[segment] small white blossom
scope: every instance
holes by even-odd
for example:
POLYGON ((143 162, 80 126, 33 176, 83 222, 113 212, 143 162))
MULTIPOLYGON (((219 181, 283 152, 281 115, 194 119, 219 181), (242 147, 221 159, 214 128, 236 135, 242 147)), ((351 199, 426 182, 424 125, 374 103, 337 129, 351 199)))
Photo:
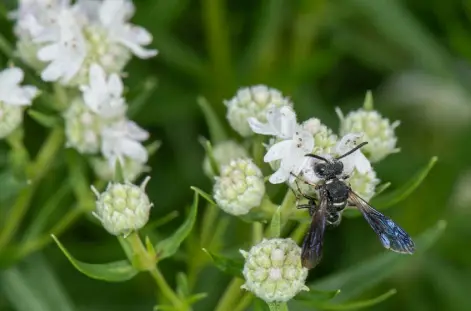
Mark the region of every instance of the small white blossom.
POLYGON ((275 107, 271 107, 267 112, 267 123, 265 124, 253 118, 249 118, 249 123, 252 129, 255 133, 266 135, 271 135, 281 139, 272 145, 268 150, 264 157, 264 162, 271 162, 280 160, 280 164, 278 170, 270 176, 269 181, 274 184, 281 183, 292 178, 291 174, 298 175, 307 160, 304 154, 311 153, 314 147, 314 137, 300 125, 296 123, 296 115, 290 106, 284 106, 279 109, 275 107))
POLYGON ((281 94, 278 90, 270 88, 264 85, 251 86, 253 87, 242 88, 238 90, 236 95, 231 99, 225 102, 227 109, 227 118, 231 126, 235 130, 241 135, 245 137, 252 135, 253 132, 247 121, 250 118, 254 118, 262 122, 267 122, 267 111, 272 107, 292 106, 291 102, 281 94))
MULTIPOLYGON (((384 159, 387 155, 401 151, 398 147, 396 149, 397 138, 394 132, 401 122, 397 121, 390 123, 389 119, 383 118, 376 110, 370 110, 365 107, 351 112, 345 117, 339 108, 335 109, 340 119, 340 134, 344 135, 348 133, 363 133, 365 141, 369 143, 362 149, 366 156, 373 162, 377 162, 384 159)), ((367 99, 365 101, 365 106, 369 101, 371 106, 372 104, 371 95, 367 95, 367 99)))
POLYGON ((149 45, 152 41, 152 36, 148 31, 141 27, 130 24, 128 21, 134 13, 135 9, 133 3, 128 0, 104 0, 99 10, 99 19, 101 23, 108 31, 109 37, 111 41, 116 41, 130 49, 135 55, 141 58, 149 58, 157 55, 157 51, 143 48, 144 45, 149 45))
MULTIPOLYGON (((108 160, 101 157, 92 157, 90 160, 91 167, 92 167, 97 177, 104 181, 108 181, 112 180, 115 176, 116 166, 108 160)), ((150 168, 143 163, 127 157, 124 157, 122 163, 122 168, 124 179, 127 181, 132 182, 138 178, 142 173, 150 171, 150 168)))
POLYGON ((123 163, 125 156, 136 161, 143 163, 147 162, 148 157, 148 153, 145 147, 140 142, 147 140, 150 134, 133 122, 128 120, 122 120, 104 128, 101 133, 102 137, 101 151, 104 157, 108 159, 113 165, 117 159, 123 163))
MULTIPOLYGON (((213 156, 220 169, 223 165, 227 165, 233 160, 240 158, 248 157, 247 151, 240 145, 236 142, 232 140, 228 140, 218 143, 212 147, 213 156)), ((210 161, 208 156, 206 156, 203 163, 203 169, 206 175, 212 178, 215 174, 211 166, 210 161)))
POLYGON ((100 194, 92 185, 92 189, 97 197, 96 206, 96 211, 92 214, 99 219, 106 230, 113 235, 129 235, 132 231, 139 230, 148 222, 150 210, 152 206, 145 192, 145 187, 150 178, 146 178, 140 187, 127 182, 123 184, 121 183, 109 183, 106 190, 100 194))
POLYGON ((321 123, 319 119, 315 118, 310 118, 302 123, 302 128, 312 134, 314 138, 314 147, 311 153, 316 154, 327 154, 331 153, 333 148, 337 142, 337 137, 330 128, 321 123))
POLYGON ((48 38, 44 41, 48 43, 38 51, 38 60, 49 63, 45 69, 41 72, 41 78, 45 81, 56 81, 60 80, 63 84, 68 84, 79 72, 87 54, 87 46, 80 26, 76 17, 71 10, 61 10, 58 17, 59 35, 55 38, 48 38))
POLYGON ((262 173, 258 167, 248 158, 241 158, 232 161, 227 165, 222 166, 220 176, 216 178, 213 190, 215 200, 220 208, 226 212, 233 215, 243 215, 248 213, 251 209, 260 205, 265 192, 265 187, 262 173))
POLYGON ((24 75, 23 71, 18 68, 14 67, 12 68, 8 68, 0 72, 0 139, 9 135, 22 123, 24 106, 29 106, 38 93, 37 87, 31 86, 22 86, 19 84, 23 81, 24 75))
POLYGON ((245 263, 243 271, 245 282, 242 288, 250 291, 255 295, 266 302, 285 302, 291 299, 301 291, 308 291, 309 289, 305 284, 308 273, 308 269, 302 267, 301 260, 301 248, 291 239, 264 239, 264 240, 251 248, 249 252, 240 250, 245 259, 245 263))
POLYGON ((94 112, 101 117, 107 119, 111 119, 125 116, 126 108, 127 108, 123 97, 122 98, 123 86, 120 77, 116 74, 111 74, 107 80, 105 72, 101 66, 97 64, 93 64, 90 69, 89 76, 89 85, 80 86, 83 93, 83 98, 86 105, 94 112))

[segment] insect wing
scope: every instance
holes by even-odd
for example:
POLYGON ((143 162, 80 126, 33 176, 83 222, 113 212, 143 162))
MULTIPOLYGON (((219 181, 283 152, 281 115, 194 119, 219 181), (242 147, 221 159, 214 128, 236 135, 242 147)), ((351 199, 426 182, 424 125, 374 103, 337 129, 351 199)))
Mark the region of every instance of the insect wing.
POLYGON ((322 257, 324 235, 326 224, 326 211, 327 199, 321 199, 319 209, 313 214, 312 219, 311 225, 308 232, 306 234, 303 242, 301 258, 303 266, 309 269, 314 268, 320 261, 322 257))
POLYGON ((350 202, 358 208, 363 215, 365 219, 378 236, 384 247, 393 251, 401 253, 410 254, 414 253, 415 249, 414 243, 410 237, 402 228, 392 221, 392 220, 375 209, 360 197, 352 191, 350 189, 349 196, 350 202))

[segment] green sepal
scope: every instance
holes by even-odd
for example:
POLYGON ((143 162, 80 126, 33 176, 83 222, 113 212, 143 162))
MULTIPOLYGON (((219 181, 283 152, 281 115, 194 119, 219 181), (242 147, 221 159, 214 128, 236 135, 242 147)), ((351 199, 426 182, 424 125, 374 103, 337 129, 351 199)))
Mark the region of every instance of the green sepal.
POLYGON ((113 181, 117 183, 124 183, 125 181, 124 173, 122 164, 120 163, 122 162, 117 159, 115 162, 115 168, 114 172, 113 181))
POLYGON ((270 223, 270 237, 273 238, 279 238, 281 235, 281 206, 279 206, 273 215, 272 219, 270 223))
POLYGON ((91 278, 111 282, 121 282, 129 280, 138 274, 138 270, 137 270, 126 260, 119 261, 103 264, 93 264, 81 262, 75 259, 59 241, 54 235, 50 235, 63 253, 75 268, 82 273, 87 276, 91 278))
POLYGON ((227 139, 227 134, 224 127, 209 102, 203 97, 197 97, 197 101, 204 115, 207 124, 209 129, 210 137, 211 141, 215 143, 221 142, 227 139))
POLYGON ((213 205, 217 205, 215 201, 213 200, 211 195, 198 188, 194 186, 192 186, 189 188, 196 192, 203 198, 208 202, 213 205))
POLYGON ((373 96, 371 90, 368 90, 366 93, 363 105, 363 108, 368 111, 370 111, 374 109, 373 98, 373 96))
POLYGON ((194 195, 194 199, 189 213, 186 219, 182 225, 175 231, 173 235, 159 242, 155 247, 157 254, 158 261, 169 257, 175 254, 182 243, 192 230, 196 220, 199 197, 199 193, 195 191, 194 195))
POLYGON ((242 272, 244 265, 244 261, 242 258, 238 259, 231 258, 218 254, 213 253, 207 249, 203 248, 202 250, 209 255, 213 262, 216 267, 223 272, 224 272, 233 276, 240 277, 242 278, 242 272))

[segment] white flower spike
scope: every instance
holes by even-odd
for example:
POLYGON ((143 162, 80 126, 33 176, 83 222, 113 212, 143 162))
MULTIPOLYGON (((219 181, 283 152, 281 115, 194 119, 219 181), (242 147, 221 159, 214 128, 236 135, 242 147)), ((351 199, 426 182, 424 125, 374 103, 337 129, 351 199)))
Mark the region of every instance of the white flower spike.
POLYGON ((127 108, 123 97, 122 98, 123 86, 120 77, 116 74, 112 74, 107 78, 105 72, 101 66, 97 64, 92 64, 89 73, 89 85, 84 85, 80 88, 83 93, 83 98, 85 103, 91 110, 104 119, 111 119, 124 117, 127 108))
POLYGON ((312 152, 314 145, 314 137, 300 125, 296 123, 296 115, 290 106, 285 106, 280 108, 269 108, 266 118, 268 122, 264 124, 254 119, 249 119, 249 124, 254 132, 264 135, 271 135, 281 139, 269 148, 264 158, 264 162, 271 162, 280 160, 280 165, 276 172, 270 176, 269 181, 274 184, 285 182, 287 180, 292 180, 292 174, 297 175, 300 173, 303 166, 307 160, 305 154, 312 152))

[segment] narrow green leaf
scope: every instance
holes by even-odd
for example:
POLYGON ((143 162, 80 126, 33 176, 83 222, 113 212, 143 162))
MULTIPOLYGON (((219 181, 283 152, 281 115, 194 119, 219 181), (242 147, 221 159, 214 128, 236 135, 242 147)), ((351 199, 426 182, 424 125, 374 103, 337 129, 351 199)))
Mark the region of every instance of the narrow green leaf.
POLYGON ((198 293, 193 295, 192 295, 186 300, 188 304, 192 305, 201 300, 206 298, 209 295, 206 293, 198 293))
POLYGON ((64 254, 72 264, 77 270, 91 278, 111 282, 119 282, 126 281, 134 277, 139 272, 126 260, 119 261, 103 264, 93 264, 81 262, 75 259, 59 241, 53 234, 51 236, 64 254))
POLYGON ((56 310, 71 311, 75 309, 67 294, 54 273, 50 265, 43 256, 36 255, 26 259, 20 264, 0 274, 0 288, 15 309, 19 311, 42 310, 56 310))
POLYGON ((114 174, 113 178, 114 182, 120 183, 124 183, 125 181, 125 179, 123 169, 121 162, 122 161, 116 160, 115 163, 115 167, 114 174))
POLYGON ((176 281, 177 287, 176 291, 179 297, 183 299, 190 296, 190 290, 188 282, 188 279, 185 273, 181 272, 178 272, 176 277, 176 281))
POLYGON ((391 184, 390 182, 385 182, 387 183, 380 184, 377 188, 376 186, 374 197, 376 197, 383 192, 388 188, 392 185, 391 184))
POLYGON ((297 300, 304 301, 302 300, 311 301, 315 301, 319 302, 333 299, 335 297, 342 291, 340 290, 324 291, 311 288, 310 288, 309 292, 304 292, 304 291, 300 293, 296 296, 296 300, 297 300))
MULTIPOLYGON (((342 292, 333 299, 338 302, 345 301, 355 297, 392 275, 398 270, 415 258, 423 255, 426 250, 431 247, 444 231, 446 227, 446 222, 442 220, 438 222, 435 226, 427 230, 414 240, 416 244, 416 252, 413 256, 398 254, 393 252, 387 251, 377 256, 365 261, 360 264, 321 279, 309 285, 309 287, 315 290, 330 290, 340 288, 342 292)), ((309 295, 309 292, 302 295, 309 295)))
POLYGON ((384 209, 391 206, 396 204, 408 197, 424 180, 427 176, 437 161, 439 159, 435 156, 430 159, 427 165, 423 168, 417 173, 407 182, 397 189, 391 192, 385 194, 373 199, 372 204, 376 207, 380 209, 384 209))
POLYGON ((190 188, 194 191, 196 192, 207 201, 211 204, 213 205, 217 205, 214 200, 213 200, 211 195, 196 187, 192 186, 190 188))
POLYGON ((392 289, 387 292, 377 297, 367 300, 350 302, 343 304, 335 304, 331 302, 325 302, 321 303, 313 302, 310 303, 305 300, 304 304, 313 306, 319 309, 326 310, 355 310, 370 307, 380 303, 397 293, 396 289, 392 289))
POLYGON ((281 234, 281 206, 279 206, 273 215, 270 225, 270 237, 275 238, 279 238, 281 234))
POLYGON ((129 103, 129 107, 127 113, 130 118, 134 117, 140 112, 156 89, 157 87, 157 79, 154 77, 147 77, 142 83, 137 86, 133 93, 136 93, 135 97, 131 99, 129 103))
POLYGON ((154 155, 160 148, 163 142, 155 140, 157 141, 154 141, 148 145, 147 144, 146 149, 149 155, 150 156, 154 155))
MULTIPOLYGON (((400 187, 393 191, 374 197, 371 202, 372 206, 379 210, 383 210, 388 208, 400 202, 406 198, 416 189, 417 189, 427 176, 437 161, 438 157, 432 157, 427 165, 414 175, 409 181, 405 183, 400 187)), ((343 216, 350 218, 361 216, 361 214, 358 210, 354 209, 347 209, 343 214, 343 216)), ((378 194, 383 191, 388 187, 390 183, 386 183, 379 187, 378 188, 378 194)))
POLYGON ((174 233, 173 235, 168 238, 163 240, 156 245, 156 249, 158 258, 160 260, 164 259, 173 255, 176 253, 181 244, 189 234, 195 224, 197 213, 199 194, 195 191, 193 203, 190 212, 185 221, 174 233))
POLYGON ((48 115, 38 111, 32 109, 28 109, 27 111, 30 116, 41 125, 48 128, 52 128, 56 126, 61 122, 60 118, 57 117, 52 115, 48 115))
POLYGON ((216 176, 219 175, 219 165, 216 160, 214 156, 213 151, 212 145, 210 141, 203 137, 200 137, 200 142, 205 150, 211 166, 212 170, 216 176))
POLYGON ((166 224, 178 217, 179 213, 177 210, 173 210, 173 211, 155 220, 150 222, 145 226, 145 230, 153 230, 166 224))
POLYGON ((224 272, 237 277, 242 277, 242 272, 244 264, 244 262, 242 258, 241 259, 237 259, 231 258, 221 255, 215 254, 204 248, 202 250, 209 255, 212 260, 217 268, 224 272))
POLYGON ((214 143, 218 143, 223 141, 227 139, 227 134, 224 127, 221 122, 219 118, 213 109, 210 103, 203 97, 197 97, 197 101, 204 115, 207 125, 209 129, 210 136, 210 140, 214 143))

